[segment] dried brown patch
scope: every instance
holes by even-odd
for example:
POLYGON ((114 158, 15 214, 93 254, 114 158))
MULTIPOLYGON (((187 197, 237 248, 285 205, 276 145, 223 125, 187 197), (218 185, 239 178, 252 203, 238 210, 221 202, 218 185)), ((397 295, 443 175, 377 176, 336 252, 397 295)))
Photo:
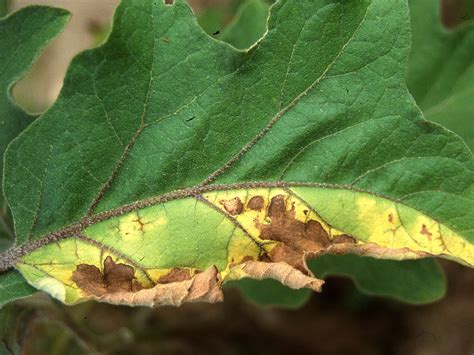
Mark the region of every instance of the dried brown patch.
POLYGON ((281 242, 296 251, 318 251, 330 245, 329 237, 327 233, 319 222, 312 220, 305 222, 300 221, 295 218, 295 211, 294 206, 289 210, 287 210, 285 197, 281 194, 273 197, 269 206, 267 215, 271 220, 271 224, 261 226, 261 232, 260 237, 263 239, 268 239, 281 242))
POLYGON ((160 284, 166 284, 174 282, 179 282, 191 279, 192 278, 191 271, 192 270, 186 269, 174 268, 167 274, 159 278, 157 282, 160 284))
POLYGON ((296 289, 307 288, 315 291, 320 292, 324 281, 305 274, 291 266, 286 262, 279 262, 269 263, 258 261, 249 261, 243 265, 242 270, 246 275, 254 279, 260 280, 268 278, 274 279, 291 288, 296 289))
POLYGON ((270 258, 275 262, 285 262, 306 274, 310 274, 305 261, 305 254, 317 254, 331 245, 328 233, 324 229, 318 221, 312 220, 305 222, 300 221, 296 219, 295 207, 287 208, 287 202, 284 195, 276 195, 271 200, 267 213, 268 218, 270 218, 271 223, 267 225, 257 225, 261 230, 260 238, 266 240, 273 240, 283 243, 271 251, 270 258))
POLYGON ((184 303, 195 302, 208 302, 213 303, 222 301, 223 297, 221 286, 221 282, 217 268, 213 266, 203 272, 197 273, 189 280, 179 281, 163 284, 158 284, 152 288, 140 290, 136 292, 122 292, 104 295, 97 299, 115 304, 134 305, 140 305, 152 307, 167 305, 179 306, 184 303))
POLYGON ((273 249, 271 253, 271 262, 284 262, 290 265, 296 269, 307 275, 309 273, 306 264, 304 254, 299 251, 296 251, 285 245, 279 245, 273 249))
MULTIPOLYGON (((273 240, 281 243, 270 252, 267 258, 270 260, 259 259, 262 261, 270 261, 276 263, 284 262, 306 275, 311 275, 306 264, 306 256, 316 256, 328 251, 335 245, 352 245, 356 243, 355 239, 348 235, 335 236, 331 242, 328 234, 321 224, 315 220, 309 220, 304 222, 296 219, 296 213, 294 205, 289 206, 287 199, 284 195, 277 195, 272 198, 267 210, 267 216, 271 222, 270 224, 260 224, 257 220, 256 225, 260 230, 260 238, 264 240, 273 240)), ((308 209, 302 212, 307 216, 309 213, 308 209)))
POLYGON ((247 207, 252 210, 257 211, 261 211, 264 207, 264 198, 261 196, 255 196, 251 198, 247 204, 247 207))
POLYGON ((334 236, 332 243, 335 244, 349 243, 354 244, 356 243, 356 239, 351 236, 343 234, 343 235, 334 236))
POLYGON ((102 273, 96 266, 83 264, 78 265, 71 278, 77 285, 77 286, 88 294, 100 297, 106 294, 122 292, 135 292, 140 290, 143 288, 141 284, 135 280, 134 275, 135 271, 133 267, 125 264, 116 264, 109 255, 104 262, 104 269, 102 273))
POLYGON ((239 197, 235 197, 235 198, 228 200, 221 200, 220 202, 224 207, 224 208, 229 214, 234 215, 238 215, 242 213, 244 207, 242 202, 239 197))

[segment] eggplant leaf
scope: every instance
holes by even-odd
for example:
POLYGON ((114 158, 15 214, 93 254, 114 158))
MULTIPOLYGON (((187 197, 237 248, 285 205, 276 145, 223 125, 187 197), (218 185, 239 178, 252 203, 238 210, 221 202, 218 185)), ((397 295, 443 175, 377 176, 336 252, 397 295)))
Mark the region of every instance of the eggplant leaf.
POLYGON ((306 266, 306 257, 352 253, 396 260, 441 256, 472 266, 474 262, 474 159, 462 140, 448 130, 424 120, 407 89, 404 78, 410 47, 410 24, 406 0, 339 1, 281 0, 272 7, 265 38, 245 52, 209 37, 201 30, 185 0, 167 6, 163 1, 129 0, 119 5, 109 41, 101 47, 84 53, 72 62, 58 101, 11 143, 6 153, 4 190, 14 216, 17 245, 0 257, 0 269, 17 268, 31 284, 68 304, 94 299, 119 304, 155 306, 195 301, 215 302, 222 298, 221 284, 229 280, 273 278, 292 288, 320 289, 323 281, 315 278, 306 266))

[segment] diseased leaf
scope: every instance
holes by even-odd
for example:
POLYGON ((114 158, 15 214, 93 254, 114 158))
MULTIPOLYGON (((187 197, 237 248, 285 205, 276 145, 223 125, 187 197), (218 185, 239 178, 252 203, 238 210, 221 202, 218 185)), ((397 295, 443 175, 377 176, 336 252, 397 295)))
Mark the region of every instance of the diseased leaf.
POLYGON ((412 20, 413 44, 407 75, 407 83, 410 90, 427 119, 438 122, 461 135, 469 146, 474 150, 474 106, 470 100, 474 95, 474 22, 469 22, 451 30, 445 29, 441 22, 439 2, 430 0, 414 0, 409 2, 412 20))
POLYGON ((147 305, 178 304, 188 301, 220 301, 222 282, 244 278, 273 278, 290 287, 320 290, 322 283, 307 270, 305 259, 329 253, 353 253, 393 259, 409 259, 437 255, 473 265, 474 160, 459 136, 423 120, 403 81, 410 44, 408 9, 405 0, 345 1, 282 0, 273 5, 266 37, 248 51, 239 51, 204 34, 183 0, 167 6, 162 1, 132 0, 121 3, 107 44, 74 59, 57 103, 11 144, 6 154, 5 191, 14 215, 18 244, 0 258, 0 270, 15 266, 32 284, 68 304, 94 299, 119 304, 147 305))
POLYGON ((423 304, 439 300, 444 296, 446 287, 442 270, 438 263, 432 259, 396 261, 375 259, 367 257, 360 257, 353 255, 336 256, 332 255, 326 255, 309 261, 308 265, 317 277, 324 279, 333 275, 350 277, 361 291, 367 294, 394 298, 400 301, 416 304, 423 304))
MULTIPOLYGON (((29 7, 5 19, 0 21, 0 156, 2 157, 7 146, 25 127, 31 123, 34 117, 26 113, 16 106, 11 96, 10 91, 15 82, 19 80, 28 70, 44 48, 63 28, 70 15, 64 10, 42 7, 29 7)), ((0 298, 0 306, 8 301, 33 293, 34 289, 28 285, 24 279, 18 272, 12 270, 7 273, 0 275, 0 289, 3 289, 0 298)), ((10 219, 10 212, 1 190, 0 195, 0 251, 7 249, 13 242, 13 226, 10 219)), ((0 5, 0 17, 6 14, 6 2, 2 1, 0 5)), ((0 164, 0 174, 3 174, 3 164, 0 164)))

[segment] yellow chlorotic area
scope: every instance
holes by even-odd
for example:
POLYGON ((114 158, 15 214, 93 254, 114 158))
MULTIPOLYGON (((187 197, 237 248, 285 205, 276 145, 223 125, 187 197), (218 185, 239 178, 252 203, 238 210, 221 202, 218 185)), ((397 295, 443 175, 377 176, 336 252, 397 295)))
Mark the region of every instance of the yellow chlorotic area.
POLYGON ((22 257, 17 267, 31 284, 65 303, 72 304, 86 300, 91 297, 73 281, 73 274, 81 264, 99 269, 99 278, 104 276, 104 264, 107 257, 111 257, 115 264, 123 264, 133 268, 133 279, 144 288, 150 288, 175 269, 188 270, 191 276, 214 265, 219 269, 221 280, 246 276, 231 270, 234 266, 250 260, 260 260, 263 254, 268 254, 281 242, 260 239, 261 227, 273 223, 268 214, 271 201, 276 196, 283 196, 286 210, 292 212, 296 220, 306 223, 310 220, 319 222, 330 238, 345 234, 355 237, 359 246, 370 244, 378 246, 377 256, 384 257, 413 258, 420 252, 453 259, 469 265, 474 265, 474 246, 448 227, 417 211, 400 203, 366 193, 348 190, 313 187, 293 187, 288 189, 282 188, 259 188, 211 191, 198 198, 184 198, 149 207, 100 222, 85 229, 81 237, 71 237, 42 247, 22 257), (387 252, 396 250, 398 254, 387 252))
POLYGON ((441 256, 453 259, 468 265, 474 265, 474 245, 448 227, 423 214, 418 211, 403 204, 366 193, 340 189, 335 189, 300 187, 294 187, 292 191, 301 196, 305 196, 305 200, 317 211, 319 215, 334 226, 357 238, 361 242, 375 244, 386 249, 407 249, 411 251, 424 252, 436 256, 441 256))

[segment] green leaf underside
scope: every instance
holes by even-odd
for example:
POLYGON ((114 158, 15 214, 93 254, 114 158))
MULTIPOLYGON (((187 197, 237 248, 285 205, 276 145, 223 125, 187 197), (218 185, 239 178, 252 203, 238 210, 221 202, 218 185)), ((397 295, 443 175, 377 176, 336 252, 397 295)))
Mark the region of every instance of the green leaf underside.
POLYGON ((267 307, 275 307, 289 309, 297 309, 302 307, 311 298, 311 291, 307 289, 297 289, 297 290, 286 287, 279 282, 271 279, 266 279, 258 281, 250 278, 244 278, 237 281, 230 281, 224 285, 224 289, 229 288, 236 288, 248 299, 260 306, 267 307))
POLYGON ((21 254, 16 266, 32 284, 71 304, 91 296, 120 303, 101 283, 116 268, 135 277, 128 290, 149 289, 171 274, 205 277, 199 273, 215 265, 222 280, 263 275, 246 264, 249 260, 290 264, 302 274, 303 249, 309 253, 352 252, 399 259, 438 255, 473 265, 474 164, 471 153, 456 135, 423 120, 405 87, 404 74, 409 48, 408 10, 405 1, 363 1, 346 3, 326 1, 281 1, 273 6, 266 37, 248 52, 240 52, 203 34, 184 0, 169 6, 159 1, 124 1, 117 11, 113 31, 107 44, 74 59, 57 103, 12 143, 6 154, 5 191, 13 211, 19 247, 8 255, 21 254), (299 228, 299 234, 318 232, 317 245, 281 235, 280 226, 299 228), (264 208, 257 213, 248 204, 256 195, 265 201, 264 208), (280 206, 279 217, 270 214, 272 203, 280 206), (95 274, 95 284, 83 276, 95 274))
POLYGON ((420 304, 437 301, 444 296, 446 286, 442 269, 436 261, 431 259, 398 261, 374 259, 367 257, 360 257, 353 255, 336 256, 332 255, 326 255, 309 261, 308 265, 317 277, 325 279, 329 276, 345 276, 351 278, 359 289, 363 292, 370 295, 395 298, 400 301, 416 304, 420 304))
POLYGON ((410 8, 412 20, 413 44, 407 75, 407 84, 427 119, 438 122, 462 136, 471 149, 474 149, 474 106, 470 100, 474 95, 474 32, 474 21, 469 22, 454 30, 446 30, 441 23, 440 8, 438 2, 429 0, 410 1, 410 8))
MULTIPOLYGON (((24 112, 16 106, 10 94, 10 90, 13 84, 21 78, 31 66, 45 47, 64 27, 69 17, 66 11, 59 9, 40 7, 33 7, 22 10, 7 18, 0 21, 0 152, 3 161, 3 155, 7 146, 25 127, 31 123, 34 117, 24 112)), ((8 301, 34 292, 33 288, 29 286, 21 275, 13 270, 1 275, 0 288, 13 287, 17 289, 6 289, 1 292, 0 305, 8 301), (17 281, 12 283, 12 279, 17 281)), ((10 222, 9 209, 4 199, 2 190, 0 194, 0 251, 4 250, 13 243, 13 227, 10 222)), ((7 15, 5 1, 0 1, 0 18, 7 15)), ((3 175, 3 164, 0 164, 0 175, 3 175)))

